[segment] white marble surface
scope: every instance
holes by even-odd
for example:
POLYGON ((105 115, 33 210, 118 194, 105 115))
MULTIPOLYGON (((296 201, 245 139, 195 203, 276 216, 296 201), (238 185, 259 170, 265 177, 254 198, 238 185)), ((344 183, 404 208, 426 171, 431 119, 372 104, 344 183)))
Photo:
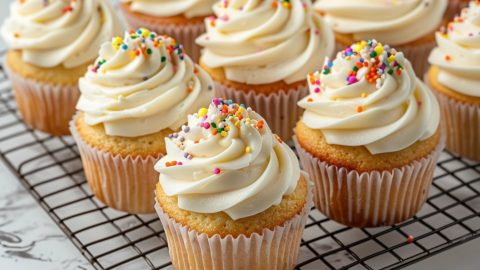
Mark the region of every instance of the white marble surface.
POLYGON ((0 163, 0 269, 16 269, 20 270, 35 269, 63 269, 67 270, 82 269, 93 269, 90 265, 65 235, 40 207, 37 203, 5 166, 3 163, 0 163))

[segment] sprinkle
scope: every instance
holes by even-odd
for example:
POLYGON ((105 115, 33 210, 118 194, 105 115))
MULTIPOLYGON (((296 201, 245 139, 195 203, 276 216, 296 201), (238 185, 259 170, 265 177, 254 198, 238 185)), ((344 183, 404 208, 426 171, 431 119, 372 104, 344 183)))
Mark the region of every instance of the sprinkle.
POLYGON ((368 96, 367 93, 363 92, 361 95, 362 98, 366 98, 368 96))
POLYGON ((451 56, 447 54, 446 56, 445 54, 445 61, 449 62, 450 60, 451 62, 452 58, 451 56))
POLYGON ((250 153, 252 150, 250 146, 247 146, 245 149, 245 151, 246 153, 250 153))
POLYGON ((199 109, 198 114, 199 117, 203 117, 204 116, 208 113, 208 109, 203 107, 204 108, 199 109))
POLYGON ((73 11, 73 6, 66 6, 62 9, 62 13, 67 13, 73 11))
POLYGON ((19 38, 20 36, 21 35, 17 32, 14 32, 13 34, 14 38, 19 38))
POLYGON ((219 174, 221 173, 221 169, 219 168, 214 168, 213 173, 218 175, 219 174))
POLYGON ((361 106, 357 106, 356 111, 359 113, 363 112, 363 107, 361 106))
POLYGON ((407 239, 407 243, 411 243, 414 242, 414 237, 412 235, 408 235, 407 239))

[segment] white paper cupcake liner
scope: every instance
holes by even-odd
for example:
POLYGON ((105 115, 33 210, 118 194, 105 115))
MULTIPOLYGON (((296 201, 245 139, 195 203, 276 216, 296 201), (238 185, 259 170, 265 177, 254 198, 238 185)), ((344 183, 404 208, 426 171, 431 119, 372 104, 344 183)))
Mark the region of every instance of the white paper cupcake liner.
POLYGON ((203 21, 199 23, 194 23, 186 25, 164 24, 157 24, 150 22, 141 20, 141 19, 127 12, 123 12, 125 18, 130 28, 135 29, 142 27, 148 28, 150 30, 162 35, 165 34, 175 38, 179 43, 183 45, 186 53, 190 56, 193 61, 198 63, 199 59, 200 59, 201 47, 195 43, 196 38, 205 32, 205 26, 203 21))
POLYGON ((442 123, 447 131, 447 149, 462 156, 473 160, 480 161, 480 106, 478 105, 459 102, 437 91, 433 90, 439 102, 442 113, 442 123))
POLYGON ((316 207, 329 218, 343 224, 354 227, 375 227, 392 225, 406 220, 412 217, 420 210, 427 198, 437 161, 444 146, 445 137, 442 132, 440 142, 433 152, 426 157, 404 166, 388 171, 359 172, 329 164, 313 156, 303 148, 294 137, 295 144, 303 168, 310 176, 315 185, 314 194, 316 207))
POLYGON ((242 235, 235 237, 230 235, 223 238, 219 235, 208 236, 205 232, 201 234, 184 226, 168 216, 156 202, 155 208, 159 216, 166 234, 170 254, 173 265, 177 270, 210 269, 222 270, 239 269, 259 270, 268 269, 293 269, 297 261, 300 244, 308 214, 313 205, 312 185, 308 179, 308 194, 306 202, 301 212, 291 219, 285 222, 282 226, 278 226, 273 229, 264 229, 261 234, 255 233, 249 236, 242 235))
MULTIPOLYGON (((417 77, 421 78, 428 70, 430 66, 428 59, 429 55, 431 51, 436 45, 435 39, 430 42, 424 42, 420 44, 415 44, 415 41, 411 44, 401 45, 393 45, 391 46, 400 52, 403 52, 405 56, 410 62, 417 76, 417 77)), ((350 44, 346 45, 341 43, 337 41, 336 44, 336 51, 342 51, 346 49, 346 47, 352 45, 350 44)))
POLYGON ((154 206, 155 202, 154 195, 155 186, 159 178, 159 174, 154 169, 154 164, 160 159, 162 155, 143 158, 139 156, 130 156, 123 157, 102 151, 91 146, 80 137, 73 120, 70 124, 70 129, 73 137, 77 144, 81 157, 84 170, 85 176, 90 187, 95 196, 107 205, 113 208, 130 213, 155 213, 154 206))
POLYGON ((80 94, 80 92, 77 85, 71 85, 51 84, 37 81, 25 78, 9 69, 8 65, 5 60, 3 65, 8 75, 11 82, 14 95, 21 115, 25 123, 32 128, 54 135, 66 135, 70 134, 69 129, 69 122, 75 112, 75 106, 80 94))
POLYGON ((277 92, 266 95, 262 93, 258 94, 253 91, 246 92, 232 88, 227 87, 221 83, 215 82, 215 96, 230 99, 237 103, 249 106, 265 118, 265 119, 272 131, 282 138, 285 141, 289 141, 293 135, 293 129, 300 118, 304 110, 300 107, 296 103, 308 94, 308 85, 302 85, 292 89, 278 89, 277 92))

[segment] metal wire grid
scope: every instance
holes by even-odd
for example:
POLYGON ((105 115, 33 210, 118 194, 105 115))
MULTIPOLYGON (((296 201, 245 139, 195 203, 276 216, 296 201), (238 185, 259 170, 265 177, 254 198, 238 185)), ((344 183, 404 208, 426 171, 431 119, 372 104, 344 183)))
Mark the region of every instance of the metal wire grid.
MULTIPOLYGON (((0 71, 0 156, 17 176, 26 188, 92 264, 97 269, 172 269, 165 236, 157 215, 131 215, 108 208, 94 197, 86 184, 80 159, 75 143, 70 137, 52 137, 28 128, 21 120, 11 91, 10 83, 2 67, 0 71)), ((444 151, 438 164, 432 189, 426 204, 418 215, 412 219, 394 226, 371 229, 355 229, 343 226, 328 219, 315 209, 310 214, 302 241, 298 262, 296 269, 396 269, 423 259, 478 237, 480 229, 480 165, 460 158, 444 151), (409 236, 413 236, 413 241, 407 241, 409 236)))

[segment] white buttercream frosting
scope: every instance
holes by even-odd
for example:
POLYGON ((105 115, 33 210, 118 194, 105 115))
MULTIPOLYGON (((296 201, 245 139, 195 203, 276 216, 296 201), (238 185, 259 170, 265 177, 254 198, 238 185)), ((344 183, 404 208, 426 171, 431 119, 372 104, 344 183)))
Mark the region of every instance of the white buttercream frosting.
POLYGON ((172 16, 183 15, 188 18, 191 18, 199 16, 207 16, 213 13, 212 6, 218 0, 121 0, 125 3, 130 3, 130 9, 136 12, 153 16, 167 17, 172 16))
POLYGON ((121 34, 122 26, 107 0, 23 0, 11 2, 9 15, 1 29, 2 35, 10 49, 20 49, 22 53, 22 59, 26 62, 42 67, 51 67, 62 65, 67 68, 73 68, 93 61, 96 57, 101 44, 113 36, 121 34))
POLYGON ((450 22, 444 32, 438 32, 436 36, 438 47, 433 50, 429 58, 429 62, 433 65, 439 67, 438 80, 441 84, 455 91, 469 96, 480 97, 480 3, 477 1, 471 1, 468 8, 463 9, 460 16, 456 17, 454 21, 450 22))
POLYGON ((295 189, 300 176, 299 163, 293 151, 275 135, 265 123, 262 117, 249 108, 235 104, 230 100, 222 100, 215 98, 208 109, 204 108, 188 117, 188 124, 178 133, 174 133, 166 139, 166 148, 167 154, 155 165, 155 169, 160 173, 160 183, 167 196, 178 196, 178 204, 179 208, 190 211, 202 213, 210 213, 225 212, 234 220, 254 215, 264 211, 270 207, 280 203, 284 195, 291 194, 295 189))
POLYGON ((206 19, 207 32, 197 39, 197 43, 205 48, 202 57, 203 64, 211 68, 223 68, 227 79, 232 81, 250 84, 266 84, 281 81, 288 83, 293 83, 304 79, 305 74, 319 68, 318 63, 322 62, 325 56, 329 56, 333 53, 334 45, 334 37, 332 31, 318 14, 314 13, 310 0, 293 0, 286 2, 266 0, 232 0, 230 1, 219 1, 214 6, 215 17, 206 19))
POLYGON ((299 106, 306 108, 302 121, 309 127, 313 129, 320 129, 325 137, 327 143, 348 146, 364 146, 373 154, 392 152, 403 150, 418 141, 424 140, 432 136, 437 130, 440 118, 439 106, 434 96, 427 86, 416 77, 409 61, 399 52, 374 40, 357 42, 344 51, 338 53, 336 59, 332 61, 327 59, 324 70, 308 75, 310 94, 299 102, 299 106))
POLYGON ((207 104, 212 97, 212 91, 213 84, 209 75, 197 65, 184 53, 181 45, 172 38, 158 35, 143 28, 131 33, 126 33, 124 38, 117 37, 102 45, 99 55, 95 63, 79 81, 81 96, 77 105, 78 110, 85 112, 85 122, 90 125, 103 124, 107 135, 134 137, 153 133, 168 128, 176 130, 187 121, 187 115, 207 104))
POLYGON ((327 21, 332 24, 335 32, 346 34, 353 34, 353 39, 358 40, 375 39, 393 45, 399 45, 414 41, 424 36, 433 32, 440 24, 447 6, 449 0, 343 0, 318 0, 315 4, 315 9, 322 13, 327 21))

